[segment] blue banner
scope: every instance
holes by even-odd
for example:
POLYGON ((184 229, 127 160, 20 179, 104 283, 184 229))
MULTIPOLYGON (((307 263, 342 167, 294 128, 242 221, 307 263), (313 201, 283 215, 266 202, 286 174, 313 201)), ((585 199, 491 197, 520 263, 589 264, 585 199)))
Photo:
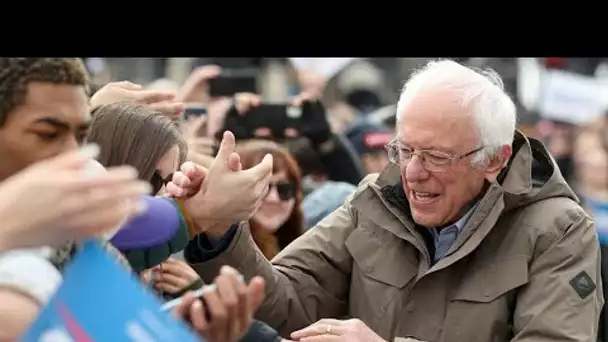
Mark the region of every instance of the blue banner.
POLYGON ((28 342, 81 342, 104 341, 119 342, 123 341, 152 342, 170 341, 191 342, 204 340, 190 331, 186 324, 171 317, 169 313, 161 311, 161 302, 123 267, 104 251, 101 245, 95 241, 86 241, 64 273, 64 281, 54 296, 44 308, 32 327, 21 340, 28 342))

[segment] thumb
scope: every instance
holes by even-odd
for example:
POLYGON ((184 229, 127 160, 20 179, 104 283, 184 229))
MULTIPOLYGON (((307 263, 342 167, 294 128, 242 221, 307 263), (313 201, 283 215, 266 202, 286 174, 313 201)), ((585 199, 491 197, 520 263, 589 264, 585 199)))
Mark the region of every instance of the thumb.
POLYGON ((271 154, 267 154, 259 164, 245 171, 246 172, 250 172, 254 174, 255 175, 255 179, 259 180, 262 179, 272 173, 273 169, 273 157, 271 154))
POLYGON ((90 144, 77 151, 74 151, 62 154, 34 165, 48 168, 52 170, 71 169, 79 169, 84 167, 91 159, 95 159, 99 155, 100 149, 98 145, 94 144, 90 144))
POLYGON ((265 286, 265 282, 263 278, 258 275, 250 280, 248 287, 248 301, 249 307, 252 313, 256 311, 262 303, 265 295, 264 290, 265 286))
POLYGON ((233 152, 229 157, 228 160, 228 165, 229 169, 235 172, 241 171, 242 169, 242 165, 240 161, 240 156, 236 153, 233 152))
POLYGON ((172 316, 178 319, 182 319, 186 318, 188 312, 190 308, 190 307, 196 298, 192 292, 187 292, 183 297, 183 299, 181 303, 171 311, 172 316))
POLYGON ((235 148, 235 144, 236 144, 234 135, 229 131, 225 131, 217 154, 212 165, 220 164, 223 167, 227 166, 228 161, 228 157, 234 152, 235 148))

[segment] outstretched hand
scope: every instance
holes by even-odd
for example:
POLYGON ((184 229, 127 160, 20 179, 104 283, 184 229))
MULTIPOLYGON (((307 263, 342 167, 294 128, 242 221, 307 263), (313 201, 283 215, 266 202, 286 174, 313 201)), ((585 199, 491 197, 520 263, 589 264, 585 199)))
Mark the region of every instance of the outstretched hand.
POLYGON ((73 240, 79 240, 112 230, 128 218, 138 214, 143 210, 141 197, 150 191, 150 185, 137 179, 137 171, 129 166, 109 168, 107 172, 93 174, 84 170, 86 166, 97 154, 100 149, 92 147, 78 151, 70 152, 32 165, 4 181, 0 185, 0 215, 3 224, 1 242, 5 244, 10 243, 12 248, 35 247, 46 245, 56 245, 73 240))
POLYGON ((185 109, 184 104, 177 99, 177 94, 169 91, 153 90, 145 90, 141 85, 125 81, 109 83, 97 91, 91 98, 90 103, 92 108, 119 102, 130 102, 139 104, 150 108, 160 112, 172 119, 178 119, 185 109))

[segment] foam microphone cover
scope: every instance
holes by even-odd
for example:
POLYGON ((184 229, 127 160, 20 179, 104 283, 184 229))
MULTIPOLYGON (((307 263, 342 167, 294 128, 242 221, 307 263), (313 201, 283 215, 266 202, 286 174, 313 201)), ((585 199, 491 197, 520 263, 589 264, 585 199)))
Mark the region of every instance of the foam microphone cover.
POLYGON ((138 249, 156 246, 168 242, 175 234, 180 226, 180 216, 177 207, 166 198, 150 196, 143 196, 146 204, 146 210, 141 214, 127 221, 113 237, 110 241, 116 248, 122 252, 138 249))

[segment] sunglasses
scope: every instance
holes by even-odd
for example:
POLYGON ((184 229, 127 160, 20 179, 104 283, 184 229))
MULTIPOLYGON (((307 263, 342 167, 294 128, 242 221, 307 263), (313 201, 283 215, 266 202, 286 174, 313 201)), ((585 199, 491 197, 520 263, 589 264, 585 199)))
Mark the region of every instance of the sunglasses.
POLYGON ((173 174, 173 173, 169 174, 167 177, 163 178, 158 170, 157 169, 154 173, 150 182, 152 186, 153 190, 153 195, 157 194, 162 188, 164 186, 172 180, 173 174))
POLYGON ((278 182, 280 183, 273 184, 269 184, 269 192, 271 191, 273 187, 275 188, 278 194, 279 198, 283 201, 287 201, 296 197, 296 184, 291 182, 278 182))

